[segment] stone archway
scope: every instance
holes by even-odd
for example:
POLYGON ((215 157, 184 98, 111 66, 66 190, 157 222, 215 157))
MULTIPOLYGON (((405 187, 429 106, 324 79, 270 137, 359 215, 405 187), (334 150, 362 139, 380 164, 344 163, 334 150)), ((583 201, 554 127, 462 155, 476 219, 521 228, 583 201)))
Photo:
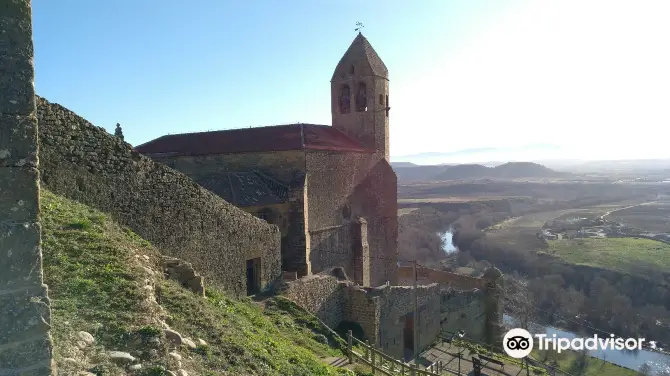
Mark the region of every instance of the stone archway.
POLYGON ((352 321, 343 321, 335 327, 335 332, 341 337, 346 340, 348 331, 351 330, 354 337, 362 341, 368 339, 362 327, 359 323, 352 321))

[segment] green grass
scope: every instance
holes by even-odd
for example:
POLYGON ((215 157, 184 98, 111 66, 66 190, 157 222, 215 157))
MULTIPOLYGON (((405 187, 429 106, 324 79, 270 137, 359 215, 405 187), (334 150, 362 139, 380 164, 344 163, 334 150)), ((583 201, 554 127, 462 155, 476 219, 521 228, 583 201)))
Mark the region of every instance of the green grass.
POLYGON ((670 245, 652 240, 639 238, 583 238, 581 239, 565 239, 548 241, 549 247, 544 252, 558 257, 569 263, 613 270, 626 273, 644 275, 645 271, 654 270, 668 270, 670 266, 670 245))
POLYGON ((208 286, 208 298, 198 297, 172 281, 164 280, 160 272, 152 276, 145 269, 159 270, 159 254, 151 245, 127 229, 118 225, 104 214, 42 190, 41 202, 43 234, 44 273, 52 304, 52 327, 56 360, 63 374, 76 374, 84 369, 98 375, 125 375, 126 371, 104 359, 103 351, 113 350, 130 352, 144 367, 133 375, 159 376, 167 374, 161 370, 171 368, 166 354, 170 351, 157 318, 161 316, 158 304, 165 310, 165 321, 184 336, 207 341, 207 345, 191 349, 183 346, 177 350, 181 353, 183 366, 192 375, 340 375, 348 373, 325 365, 319 358, 329 356, 341 356, 342 339, 329 331, 314 317, 283 297, 270 298, 261 305, 248 299, 235 300, 208 286), (87 331, 95 337, 95 344, 82 350, 76 347, 78 331, 87 331), (155 285, 156 302, 148 303, 147 279, 155 285))
POLYGON ((564 351, 559 354, 555 352, 547 353, 548 352, 535 349, 532 353, 533 358, 542 361, 549 365, 554 359, 557 363, 559 368, 564 371, 574 375, 591 376, 601 375, 614 376, 636 376, 639 374, 636 371, 621 367, 605 361, 595 358, 589 356, 584 358, 584 362, 580 362, 580 353, 573 351, 564 351))

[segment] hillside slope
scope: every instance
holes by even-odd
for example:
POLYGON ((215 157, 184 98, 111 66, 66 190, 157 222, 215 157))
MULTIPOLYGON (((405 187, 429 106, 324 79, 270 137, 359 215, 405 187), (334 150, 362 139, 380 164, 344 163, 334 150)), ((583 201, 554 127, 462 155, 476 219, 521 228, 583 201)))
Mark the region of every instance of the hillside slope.
POLYGON ((61 375, 294 375, 340 375, 350 371, 335 369, 322 363, 319 358, 329 356, 341 356, 342 339, 329 331, 315 318, 289 301, 279 297, 266 300, 262 306, 247 299, 236 301, 214 290, 207 289, 207 298, 200 297, 163 276, 159 251, 127 229, 119 226, 104 214, 42 190, 41 204, 43 232, 44 273, 52 304, 52 321, 56 360, 61 375))

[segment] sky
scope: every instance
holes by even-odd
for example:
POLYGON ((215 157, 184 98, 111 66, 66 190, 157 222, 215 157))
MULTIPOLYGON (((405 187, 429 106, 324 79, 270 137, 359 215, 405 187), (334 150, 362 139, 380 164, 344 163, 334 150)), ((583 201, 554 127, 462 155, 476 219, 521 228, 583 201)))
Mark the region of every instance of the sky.
POLYGON ((64 106, 111 132, 120 123, 127 141, 135 146, 166 134, 296 123, 330 124, 330 78, 337 63, 355 37, 356 21, 364 23, 363 33, 389 68, 391 155, 396 160, 426 152, 449 153, 472 148, 498 148, 510 151, 530 150, 538 157, 544 144, 557 157, 604 159, 670 157, 670 50, 667 45, 670 34, 670 0, 424 0, 417 2, 401 0, 284 0, 203 0, 196 2, 169 0, 117 0, 108 2, 84 0, 32 0, 37 94, 64 106))

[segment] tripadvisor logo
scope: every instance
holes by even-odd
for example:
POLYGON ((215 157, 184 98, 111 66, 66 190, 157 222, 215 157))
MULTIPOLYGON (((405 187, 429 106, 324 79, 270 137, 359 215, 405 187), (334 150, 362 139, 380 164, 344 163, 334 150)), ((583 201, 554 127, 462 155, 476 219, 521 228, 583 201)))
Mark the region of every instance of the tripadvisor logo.
POLYGON ((531 334, 524 329, 519 328, 515 328, 506 333, 503 339, 503 348, 506 354, 514 358, 520 359, 529 355, 533 348, 533 338, 531 334))
MULTIPOLYGON (((617 338, 612 334, 607 338, 600 338, 596 335, 588 338, 558 338, 556 334, 553 334, 548 338, 547 334, 535 334, 538 350, 554 350, 560 353, 565 350, 575 350, 579 351, 584 350, 596 351, 603 350, 642 350, 645 339, 641 338, 617 338)), ((511 357, 519 359, 528 356, 533 349, 534 345, 533 335, 521 328, 515 328, 506 333, 503 339, 503 348, 506 354, 511 357)))

